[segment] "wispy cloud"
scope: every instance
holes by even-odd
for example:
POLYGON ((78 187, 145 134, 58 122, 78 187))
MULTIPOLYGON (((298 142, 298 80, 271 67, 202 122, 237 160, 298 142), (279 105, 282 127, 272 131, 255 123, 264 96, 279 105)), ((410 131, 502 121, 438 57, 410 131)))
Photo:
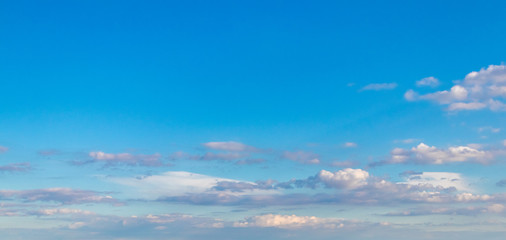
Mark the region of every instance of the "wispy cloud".
POLYGON ((145 155, 146 154, 117 153, 119 154, 110 153, 106 153, 101 151, 97 151, 95 152, 91 152, 87 155, 92 159, 87 161, 76 161, 72 164, 79 165, 91 163, 102 163, 106 166, 122 165, 137 166, 148 166, 153 167, 158 166, 162 166, 166 165, 161 162, 161 155, 157 153, 145 155))
POLYGON ((227 142, 211 142, 203 143, 202 145, 207 148, 210 149, 216 150, 231 151, 235 152, 254 151, 258 151, 258 149, 254 147, 246 145, 239 142, 229 141, 227 142))
POLYGON ((290 160, 305 164, 318 164, 320 163, 319 156, 318 154, 310 152, 300 151, 291 152, 289 151, 285 151, 281 156, 281 158, 290 160))
POLYGON ((432 77, 427 77, 420 80, 416 82, 416 86, 419 87, 426 87, 424 86, 432 87, 436 87, 440 84, 438 79, 434 77, 430 76, 432 77))
POLYGON ((76 189, 66 188, 48 188, 44 189, 22 190, 0 190, 0 198, 4 199, 7 198, 13 198, 21 200, 27 202, 35 202, 39 201, 48 202, 55 202, 63 204, 72 204, 95 203, 101 203, 120 204, 120 202, 112 197, 107 195, 102 195, 98 192, 93 191, 76 189))
POLYGON ((373 84, 369 84, 361 88, 360 91, 366 91, 371 90, 375 91, 386 90, 392 90, 396 88, 397 87, 397 83, 371 83, 373 84))
POLYGON ((25 172, 31 170, 31 166, 29 162, 24 162, 22 163, 13 163, 1 166, 0 167, 0 172, 25 172))

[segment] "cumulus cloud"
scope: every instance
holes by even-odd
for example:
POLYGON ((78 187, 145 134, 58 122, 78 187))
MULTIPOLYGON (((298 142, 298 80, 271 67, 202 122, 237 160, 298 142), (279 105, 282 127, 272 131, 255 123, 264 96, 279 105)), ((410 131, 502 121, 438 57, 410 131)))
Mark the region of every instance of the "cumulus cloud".
POLYGON ((373 91, 388 90, 392 90, 396 88, 397 87, 397 83, 373 83, 367 85, 360 89, 362 90, 359 91, 375 90, 373 91))
POLYGON ((319 155, 311 152, 298 151, 294 152, 286 151, 280 156, 284 159, 287 159, 305 164, 320 164, 319 155))
POLYGON ((416 86, 421 87, 427 86, 430 87, 436 87, 440 84, 438 79, 432 76, 430 76, 422 79, 416 82, 416 86))
MULTIPOLYGON (((207 182, 207 186, 197 190, 191 187, 183 187, 187 190, 170 191, 165 190, 154 199, 163 202, 168 202, 201 205, 223 205, 256 206, 324 204, 339 204, 343 203, 354 204, 387 205, 405 203, 457 203, 480 202, 499 202, 506 199, 506 197, 499 194, 492 195, 482 194, 475 194, 467 179, 457 173, 443 172, 405 172, 400 175, 406 178, 406 182, 393 182, 373 176, 365 170, 359 169, 344 169, 336 172, 322 170, 315 175, 304 179, 293 179, 287 182, 278 182, 273 180, 252 182, 245 182, 225 180, 216 180, 212 182, 207 182), (306 188, 313 189, 317 192, 311 195, 311 191, 303 193, 290 193, 297 188, 306 188), (323 192, 317 188, 328 188, 323 192)), ((145 189, 145 185, 141 185, 142 189, 145 189)))
POLYGON ((31 166, 30 163, 26 162, 22 162, 24 163, 13 163, 1 166, 0 167, 0 172, 25 172, 31 170, 31 166))
POLYGON ((230 141, 226 142, 211 142, 203 143, 203 145, 207 148, 215 150, 232 151, 242 152, 245 151, 257 151, 257 149, 251 146, 246 145, 239 142, 230 141))
POLYGON ((396 148, 391 151, 389 160, 373 163, 369 166, 378 166, 386 164, 400 164, 404 163, 427 164, 437 164, 435 165, 459 162, 473 162, 483 164, 489 164, 495 157, 504 153, 500 151, 483 150, 479 149, 477 145, 460 146, 450 147, 446 149, 441 149, 434 146, 429 146, 421 142, 420 144, 410 149, 396 148))
POLYGON ((118 165, 141 166, 161 166, 165 165, 161 161, 161 155, 157 153, 148 155, 140 154, 135 155, 130 153, 121 153, 115 154, 111 153, 107 153, 101 151, 91 152, 87 155, 92 159, 91 161, 81 162, 75 164, 93 163, 91 162, 103 163, 107 166, 118 165))
POLYGON ((39 201, 46 202, 55 202, 63 204, 72 204, 95 203, 106 203, 118 205, 120 202, 112 197, 107 195, 100 195, 99 192, 84 190, 65 188, 47 188, 45 189, 21 190, 0 190, 0 199, 10 199, 12 198, 27 202, 35 202, 39 201))
POLYGON ((451 111, 489 109, 493 111, 506 111, 506 105, 504 101, 506 97, 506 65, 500 64, 502 65, 491 65, 478 71, 474 71, 466 75, 462 81, 457 81, 455 85, 449 90, 439 91, 426 94, 420 94, 412 90, 408 90, 404 96, 406 100, 411 101, 424 100, 433 101, 444 105, 448 105, 448 110, 451 111))
POLYGON ((366 185, 369 177, 369 173, 361 169, 355 169, 347 168, 333 173, 325 170, 321 170, 317 175, 317 177, 325 186, 335 188, 339 188, 352 189, 360 187, 366 185))

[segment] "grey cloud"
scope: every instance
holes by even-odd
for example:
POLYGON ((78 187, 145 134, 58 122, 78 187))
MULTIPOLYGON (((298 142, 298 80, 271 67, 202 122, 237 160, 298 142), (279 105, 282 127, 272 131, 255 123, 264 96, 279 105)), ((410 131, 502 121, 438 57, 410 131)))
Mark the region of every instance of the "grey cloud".
POLYGON ((503 179, 499 181, 496 183, 496 186, 501 187, 506 187, 506 179, 503 179))

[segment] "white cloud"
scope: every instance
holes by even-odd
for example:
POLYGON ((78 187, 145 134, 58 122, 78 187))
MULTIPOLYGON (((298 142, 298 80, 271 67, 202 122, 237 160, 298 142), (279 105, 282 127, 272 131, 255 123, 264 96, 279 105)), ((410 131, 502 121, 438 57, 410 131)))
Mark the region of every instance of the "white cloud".
POLYGON ((190 194, 228 194, 232 195, 253 194, 260 194, 258 193, 270 194, 274 192, 274 190, 264 190, 260 187, 254 187, 258 185, 257 183, 217 177, 181 171, 170 171, 159 175, 154 175, 137 178, 120 178, 116 177, 108 178, 108 180, 125 186, 128 186, 129 190, 127 194, 132 195, 131 197, 138 198, 155 200, 161 198, 167 197, 182 196, 190 194), (237 184, 243 184, 245 187, 239 191, 232 189, 219 189, 223 184, 221 183, 237 183, 233 186, 238 187, 243 186, 237 184))
POLYGON ((443 164, 455 162, 476 162, 484 164, 489 162, 493 159, 495 155, 500 154, 500 152, 495 152, 477 149, 475 145, 450 147, 447 149, 440 149, 433 146, 429 146, 421 142, 418 146, 408 149, 396 148, 391 151, 391 156, 389 160, 382 162, 384 164, 410 163, 427 164, 443 164))
POLYGON ((361 90, 361 91, 372 90, 376 91, 385 90, 391 90, 396 88, 397 87, 397 83, 374 83, 364 86, 361 90))
POLYGON ((347 168, 334 173, 324 170, 320 171, 317 176, 321 182, 325 184, 328 187, 339 188, 352 189, 356 188, 361 187, 367 184, 367 181, 369 177, 369 173, 361 169, 355 169, 347 168))
POLYGON ((66 188, 47 188, 45 189, 21 190, 0 190, 0 199, 4 198, 8 198, 17 199, 27 202, 35 202, 39 201, 52 202, 56 202, 64 204, 71 204, 94 203, 109 203, 117 205, 121 203, 112 197, 107 195, 105 196, 101 195, 97 192, 93 191, 76 189, 66 188))
POLYGON ((455 82, 457 83, 448 91, 446 90, 421 95, 412 90, 408 90, 404 96, 407 101, 426 100, 438 102, 440 104, 448 105, 448 111, 477 110, 487 108, 493 111, 506 111, 506 105, 503 100, 506 99, 506 65, 501 65, 491 65, 478 71, 474 71, 466 75, 464 80, 455 82))
POLYGON ((458 102, 456 103, 452 103, 448 106, 448 110, 450 111, 467 110, 477 110, 481 109, 486 108, 486 104, 478 102, 474 102, 466 103, 462 102, 458 102))
POLYGON ((438 79, 434 77, 430 76, 422 79, 416 82, 416 86, 421 87, 427 86, 430 87, 436 87, 440 84, 438 79))
POLYGON ((467 179, 464 179, 460 173, 446 172, 424 172, 420 173, 416 173, 408 175, 407 181, 402 183, 413 185, 430 184, 434 186, 439 186, 447 188, 455 187, 456 190, 463 191, 473 192, 475 190, 471 188, 467 179))
POLYGON ((313 216, 307 216, 285 215, 268 214, 264 215, 250 217, 243 221, 235 222, 234 225, 236 227, 266 227, 285 228, 289 229, 298 228, 310 227, 311 228, 332 228, 330 229, 340 228, 344 227, 345 223, 344 219, 328 218, 320 218, 313 216))
MULTIPOLYGON (((135 155, 128 153, 119 153, 117 154, 107 153, 100 151, 90 152, 89 155, 93 160, 93 162, 101 162, 107 165, 114 165, 121 164, 130 165, 153 166, 163 166, 162 162, 160 161, 161 155, 157 153, 148 155, 140 154, 135 155)), ((81 164, 83 163, 78 163, 81 164)))
POLYGON ((254 151, 257 149, 239 142, 229 141, 227 142, 211 142, 203 143, 203 145, 207 148, 216 150, 233 151, 254 151))
POLYGON ((31 213, 34 215, 43 216, 62 215, 70 215, 68 214, 75 215, 95 215, 95 213, 90 211, 78 209, 62 208, 56 208, 52 209, 40 209, 31 213))

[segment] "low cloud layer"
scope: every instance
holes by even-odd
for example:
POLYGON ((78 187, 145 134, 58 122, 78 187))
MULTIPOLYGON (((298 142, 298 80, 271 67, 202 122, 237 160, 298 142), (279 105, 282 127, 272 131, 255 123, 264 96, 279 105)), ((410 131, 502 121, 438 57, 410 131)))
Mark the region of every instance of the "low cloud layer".
POLYGON ((410 149, 396 148, 391 151, 390 156, 387 160, 370 164, 371 167, 389 164, 405 164, 409 163, 416 164, 432 164, 436 165, 460 162, 470 162, 482 164, 487 164, 492 163, 497 156, 504 155, 505 153, 503 149, 495 150, 485 150, 481 149, 476 145, 449 147, 445 149, 435 147, 420 143, 420 144, 410 149))
POLYGON ((44 189, 22 190, 0 190, 0 199, 7 200, 14 199, 19 200, 25 202, 53 202, 63 204, 73 204, 96 203, 105 203, 117 205, 121 203, 112 197, 107 195, 103 195, 98 192, 85 190, 65 188, 48 188, 44 189))

